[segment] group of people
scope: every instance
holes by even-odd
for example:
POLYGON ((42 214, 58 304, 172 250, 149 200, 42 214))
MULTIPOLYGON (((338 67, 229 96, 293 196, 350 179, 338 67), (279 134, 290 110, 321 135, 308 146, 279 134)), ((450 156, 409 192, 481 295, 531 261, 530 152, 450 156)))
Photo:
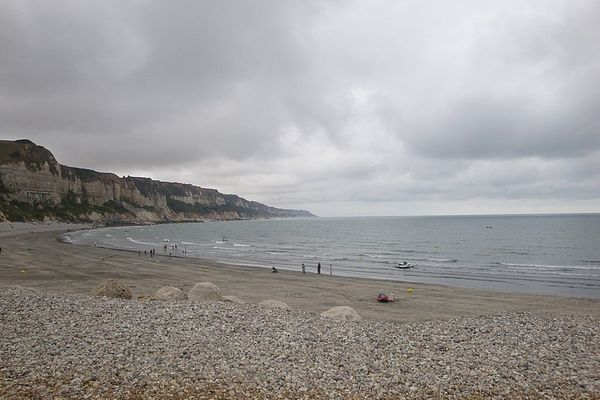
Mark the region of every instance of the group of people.
MULTIPOLYGON (((321 274, 321 269, 322 267, 320 262, 318 262, 317 267, 317 274, 321 274)), ((333 274, 332 268, 333 270, 332 264, 330 264, 329 267, 329 275, 332 276, 333 274)), ((304 263, 302 265, 302 274, 305 274, 306 272, 306 267, 304 263)))
MULTIPOLYGON (((149 254, 151 258, 152 257, 157 254, 155 249, 151 249, 148 251, 149 250, 144 250, 144 255, 145 255, 149 254)), ((171 246, 171 250, 176 251, 178 251, 178 247, 176 244, 172 245, 171 246)), ((168 247, 165 243, 163 247, 164 252, 167 252, 168 247)), ((186 253, 187 253, 187 248, 184 247, 183 251, 181 252, 186 253)), ((169 256, 172 256, 173 252, 169 252, 169 256)), ((138 254, 141 255, 141 250, 138 250, 138 254)))
MULTIPOLYGON (((155 249, 150 249, 149 251, 150 257, 153 257, 155 254, 155 249)), ((144 255, 147 255, 148 253, 148 251, 146 250, 144 250, 144 255)), ((137 253, 141 255, 141 251, 137 251, 139 252, 137 253)))

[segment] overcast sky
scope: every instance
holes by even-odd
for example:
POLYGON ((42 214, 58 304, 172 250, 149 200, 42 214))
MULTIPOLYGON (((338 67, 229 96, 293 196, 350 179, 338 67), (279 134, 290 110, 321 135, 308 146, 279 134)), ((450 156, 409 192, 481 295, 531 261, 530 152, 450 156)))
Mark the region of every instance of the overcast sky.
POLYGON ((0 139, 28 138, 52 151, 60 163, 127 175, 190 183, 284 208, 303 208, 323 216, 559 212, 600 212, 600 1, 422 1, 161 1, 143 0, 53 1, 0 0, 0 139))

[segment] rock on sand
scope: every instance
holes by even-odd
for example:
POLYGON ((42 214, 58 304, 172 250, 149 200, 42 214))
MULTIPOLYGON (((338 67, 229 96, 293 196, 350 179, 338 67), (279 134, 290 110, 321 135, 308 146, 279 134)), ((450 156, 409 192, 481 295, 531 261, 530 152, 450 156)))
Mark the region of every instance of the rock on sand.
POLYGON ((259 305, 264 306, 269 308, 273 308, 286 310, 290 310, 290 308, 288 304, 284 302, 275 300, 264 300, 259 303, 259 305))
POLYGON ((165 301, 172 301, 185 300, 186 296, 181 289, 175 287, 169 286, 165 286, 156 291, 152 298, 152 299, 156 300, 165 301))
POLYGON ((109 279, 98 286, 94 291, 95 295, 107 297, 112 298, 117 298, 130 300, 132 297, 132 293, 130 289, 121 282, 113 279, 109 279))
POLYGON ((214 284, 210 282, 201 282, 195 284, 190 290, 188 294, 188 299, 194 301, 199 302, 222 301, 222 296, 220 288, 214 284))
POLYGON ((234 295, 230 295, 226 296, 223 296, 222 300, 226 302, 228 302, 236 304, 246 304, 246 301, 245 301, 234 295))
POLYGON ((351 307, 347 306, 337 306, 339 307, 334 307, 320 314, 323 317, 331 318, 340 320, 353 321, 362 320, 361 316, 351 307))

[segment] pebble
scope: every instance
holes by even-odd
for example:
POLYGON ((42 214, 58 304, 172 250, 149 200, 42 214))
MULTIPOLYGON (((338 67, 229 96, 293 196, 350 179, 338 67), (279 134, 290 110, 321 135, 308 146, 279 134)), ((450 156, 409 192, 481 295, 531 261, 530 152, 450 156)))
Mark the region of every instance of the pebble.
POLYGON ((148 302, 33 291, 0 287, 0 399, 58 398, 73 399, 139 398, 174 399, 352 399, 425 398, 600 399, 600 343, 598 337, 599 318, 594 316, 554 316, 531 313, 511 313, 416 323, 369 321, 337 321, 296 310, 284 312, 250 304, 171 302, 148 302))

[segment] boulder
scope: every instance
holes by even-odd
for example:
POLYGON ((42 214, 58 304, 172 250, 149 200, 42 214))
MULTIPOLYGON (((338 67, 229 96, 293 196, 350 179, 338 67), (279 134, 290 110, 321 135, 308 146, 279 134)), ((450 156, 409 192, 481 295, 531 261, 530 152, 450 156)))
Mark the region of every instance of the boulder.
POLYGON ((323 317, 331 318, 340 320, 353 321, 362 320, 361 316, 351 307, 347 306, 337 306, 339 307, 334 307, 320 314, 323 317))
POLYGON ((172 301, 185 300, 186 296, 182 290, 178 288, 170 286, 165 286, 156 291, 152 298, 152 299, 156 300, 165 301, 172 301))
POLYGON ((222 300, 222 296, 220 288, 214 284, 210 282, 201 282, 195 284, 190 290, 188 294, 188 299, 192 301, 201 302, 220 301, 222 300))
POLYGON ((113 298, 128 299, 129 301, 132 297, 132 293, 130 289, 121 282, 113 279, 109 279, 98 286, 94 291, 95 295, 113 298))
POLYGON ((238 304, 246 304, 246 301, 245 301, 241 299, 236 296, 232 295, 227 295, 229 296, 223 296, 222 299, 223 301, 238 304))
POLYGON ((259 303, 259 305, 264 306, 269 308, 273 308, 286 310, 290 310, 290 308, 288 304, 284 302, 275 300, 264 300, 259 303))

